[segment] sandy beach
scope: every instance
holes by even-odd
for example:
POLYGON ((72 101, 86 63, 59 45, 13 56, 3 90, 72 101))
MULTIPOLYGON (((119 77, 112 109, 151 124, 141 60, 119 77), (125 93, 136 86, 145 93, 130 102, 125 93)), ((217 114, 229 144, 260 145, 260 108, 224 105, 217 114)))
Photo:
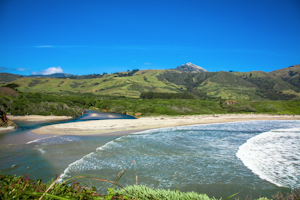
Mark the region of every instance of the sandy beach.
POLYGON ((0 127, 0 133, 10 132, 11 131, 15 130, 15 127, 11 126, 7 126, 9 127, 0 127))
POLYGON ((218 123, 233 122, 244 121, 267 120, 300 120, 300 116, 298 115, 293 116, 289 115, 278 115, 256 114, 228 114, 224 115, 202 115, 194 116, 160 117, 145 117, 137 119, 124 119, 102 120, 98 120, 79 122, 59 124, 46 126, 36 129, 31 131, 35 133, 41 135, 41 134, 64 135, 90 135, 117 132, 125 131, 129 133, 131 131, 160 128, 179 126, 190 125, 203 124, 218 123))
POLYGON ((11 115, 7 115, 8 118, 12 121, 30 121, 34 122, 45 121, 55 121, 71 119, 73 118, 70 116, 57 116, 51 115, 47 116, 35 115, 16 116, 11 115))

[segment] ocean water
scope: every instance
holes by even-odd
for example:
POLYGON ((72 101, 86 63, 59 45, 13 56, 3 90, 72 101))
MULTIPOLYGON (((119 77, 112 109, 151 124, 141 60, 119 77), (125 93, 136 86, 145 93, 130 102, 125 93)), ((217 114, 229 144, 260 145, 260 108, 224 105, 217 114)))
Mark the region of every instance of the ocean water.
MULTIPOLYGON (((33 140, 21 145, 0 145, 0 169, 2 173, 17 174, 31 173, 30 177, 48 180, 56 174, 63 173, 63 180, 72 176, 87 174, 109 180, 115 180, 119 172, 128 168, 119 182, 124 186, 128 184, 146 184, 153 188, 178 189, 182 191, 195 191, 219 198, 229 196, 240 191, 239 197, 244 199, 247 195, 255 198, 261 195, 270 197, 278 191, 288 192, 293 188, 300 188, 300 121, 251 121, 249 122, 242 122, 187 126, 149 130, 129 135, 109 137, 59 136, 33 140), (132 165, 128 166, 134 159, 136 166, 132 165)), ((81 183, 96 187, 104 193, 111 184, 89 180, 81 183)))

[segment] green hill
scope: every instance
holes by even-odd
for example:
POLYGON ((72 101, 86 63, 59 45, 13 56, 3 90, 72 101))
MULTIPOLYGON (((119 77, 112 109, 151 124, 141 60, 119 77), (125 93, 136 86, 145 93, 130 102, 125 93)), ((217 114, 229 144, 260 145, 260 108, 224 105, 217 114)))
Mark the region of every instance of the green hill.
POLYGON ((282 79, 283 80, 298 88, 299 90, 300 86, 300 65, 294 65, 287 68, 282 68, 284 69, 276 70, 269 73, 271 74, 282 79))
POLYGON ((20 85, 19 90, 25 92, 57 92, 68 91, 82 93, 92 93, 104 95, 118 95, 132 97, 139 97, 142 92, 154 91, 155 92, 180 92, 180 86, 172 83, 167 84, 163 82, 158 80, 157 76, 165 70, 147 70, 145 71, 141 71, 136 73, 132 76, 119 77, 113 74, 105 75, 101 78, 89 79, 66 79, 44 78, 24 78, 13 81, 20 85))
POLYGON ((8 73, 0 73, 0 85, 4 85, 5 84, 21 78, 22 78, 22 76, 14 74, 8 73))
POLYGON ((273 100, 278 100, 299 99, 300 95, 300 82, 299 78, 300 70, 300 65, 290 67, 268 73, 262 71, 242 72, 203 72, 195 73, 183 72, 175 70, 151 70, 120 72, 112 74, 77 76, 66 78, 29 78, 27 77, 21 78, 17 74, 10 79, 4 79, 0 76, 0 81, 11 81, 21 86, 17 88, 22 92, 65 93, 63 92, 87 93, 91 93, 99 95, 108 95, 132 97, 137 98, 143 92, 151 92, 171 93, 188 92, 193 94, 199 98, 245 99, 256 100, 266 99, 273 100))
POLYGON ((262 71, 252 71, 254 72, 249 72, 245 73, 237 72, 234 74, 253 84, 256 88, 256 95, 260 96, 260 97, 268 99, 278 99, 276 100, 283 99, 289 99, 298 97, 300 92, 299 88, 296 87, 283 80, 282 79, 275 76, 271 73, 267 73, 262 71))
POLYGON ((237 76, 232 73, 226 72, 220 72, 207 79, 196 88, 196 90, 206 94, 206 96, 215 97, 226 99, 255 99, 259 98, 255 95, 256 88, 253 84, 237 76))

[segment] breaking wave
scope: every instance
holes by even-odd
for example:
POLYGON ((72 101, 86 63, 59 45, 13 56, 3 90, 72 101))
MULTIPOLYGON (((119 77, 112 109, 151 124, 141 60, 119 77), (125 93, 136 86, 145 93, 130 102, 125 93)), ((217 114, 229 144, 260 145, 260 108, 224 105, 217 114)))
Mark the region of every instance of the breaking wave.
POLYGON ((242 161, 253 173, 258 175, 262 179, 266 180, 281 187, 295 188, 300 187, 300 128, 293 128, 291 129, 280 129, 274 130, 260 134, 250 139, 244 144, 240 146, 237 155, 242 161))
MULTIPOLYGON (((249 122, 239 122, 189 126, 155 129, 124 136, 107 143, 72 163, 64 170, 63 179, 68 177, 87 173, 91 174, 106 175, 108 180, 114 180, 119 171, 124 170, 132 160, 136 160, 139 179, 143 184, 147 184, 152 187, 166 188, 173 187, 184 187, 189 184, 201 185, 206 184, 238 184, 244 187, 266 189, 274 188, 269 182, 285 187, 299 187, 300 167, 300 123, 296 121, 251 121, 249 122)), ((120 180, 128 184, 135 184, 135 176, 126 175, 120 180)), ((134 169, 130 166, 129 171, 134 169)))

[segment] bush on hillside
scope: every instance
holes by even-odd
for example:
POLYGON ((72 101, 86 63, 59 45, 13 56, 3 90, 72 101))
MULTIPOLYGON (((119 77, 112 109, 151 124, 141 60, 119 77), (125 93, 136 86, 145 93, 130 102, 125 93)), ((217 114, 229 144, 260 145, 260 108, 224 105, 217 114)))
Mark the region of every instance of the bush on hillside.
POLYGON ((3 95, 12 97, 17 98, 19 94, 13 89, 9 87, 0 87, 0 95, 3 95))

